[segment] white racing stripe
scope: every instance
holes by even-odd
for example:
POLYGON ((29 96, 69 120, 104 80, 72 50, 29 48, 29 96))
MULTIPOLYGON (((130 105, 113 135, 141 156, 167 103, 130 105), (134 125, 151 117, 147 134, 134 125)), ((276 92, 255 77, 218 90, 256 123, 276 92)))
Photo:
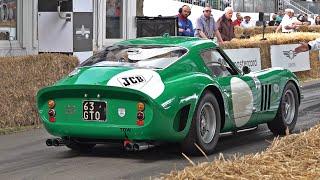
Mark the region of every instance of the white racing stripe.
POLYGON ((164 84, 161 79, 160 75, 156 72, 152 70, 146 69, 133 69, 135 70, 131 70, 120 73, 116 75, 109 80, 107 84, 109 86, 121 87, 126 88, 137 90, 146 94, 150 96, 151 98, 155 99, 161 95, 163 93, 164 89, 164 84))

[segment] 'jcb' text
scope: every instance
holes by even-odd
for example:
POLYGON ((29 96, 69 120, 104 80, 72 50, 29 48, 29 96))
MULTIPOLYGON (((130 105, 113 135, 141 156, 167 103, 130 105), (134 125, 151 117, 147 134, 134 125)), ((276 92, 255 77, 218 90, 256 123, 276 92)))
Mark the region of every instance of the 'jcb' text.
POLYGON ((141 76, 137 75, 139 76, 135 76, 127 77, 119 78, 119 80, 124 87, 125 85, 125 87, 134 85, 145 82, 145 80, 143 76, 141 76))

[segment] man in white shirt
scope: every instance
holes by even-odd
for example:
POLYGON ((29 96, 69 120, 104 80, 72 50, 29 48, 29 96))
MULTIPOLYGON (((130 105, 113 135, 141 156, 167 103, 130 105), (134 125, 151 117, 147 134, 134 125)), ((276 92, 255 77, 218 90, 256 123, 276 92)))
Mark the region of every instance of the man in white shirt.
POLYGON ((251 20, 251 17, 249 16, 244 16, 244 21, 241 22, 240 26, 246 29, 247 28, 251 28, 255 26, 250 20, 251 20))
POLYGON ((294 10, 292 9, 285 9, 285 13, 286 13, 276 31, 277 33, 281 27, 282 28, 282 32, 285 33, 289 33, 293 32, 297 29, 299 24, 296 18, 293 17, 294 13, 294 10))

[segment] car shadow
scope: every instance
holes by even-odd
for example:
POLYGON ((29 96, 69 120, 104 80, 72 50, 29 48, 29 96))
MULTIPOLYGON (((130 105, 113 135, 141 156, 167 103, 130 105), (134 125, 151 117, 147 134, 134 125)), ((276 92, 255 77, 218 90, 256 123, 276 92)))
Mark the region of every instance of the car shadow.
MULTIPOLYGON (((143 151, 133 152, 126 151, 121 144, 117 143, 111 143, 113 144, 98 145, 90 152, 86 153, 82 153, 76 152, 69 150, 64 151, 65 157, 73 157, 77 156, 88 157, 111 158, 128 159, 132 159, 139 160, 145 163, 158 161, 163 160, 187 160, 183 156, 178 143, 161 143, 160 145, 143 151)), ((236 154, 239 155, 243 155, 251 153, 256 153, 266 149, 272 141, 274 137, 271 132, 262 128, 258 128, 257 130, 239 133, 220 137, 214 153, 208 156, 209 160, 212 160, 218 157, 220 153, 224 154, 226 158, 232 157, 236 154)), ((192 159, 199 160, 205 160, 204 156, 193 156, 192 159)))

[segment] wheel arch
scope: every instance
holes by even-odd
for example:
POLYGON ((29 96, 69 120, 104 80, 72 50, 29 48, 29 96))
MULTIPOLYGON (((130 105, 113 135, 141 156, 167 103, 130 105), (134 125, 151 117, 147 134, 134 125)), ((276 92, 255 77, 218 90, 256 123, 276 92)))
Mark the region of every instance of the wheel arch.
POLYGON ((219 105, 221 117, 221 129, 223 129, 225 124, 225 109, 224 102, 222 94, 220 90, 217 86, 213 85, 209 85, 211 86, 206 87, 203 91, 201 95, 202 96, 208 91, 212 93, 217 99, 219 105))
POLYGON ((290 79, 286 84, 291 83, 289 82, 293 83, 297 90, 298 94, 299 105, 300 105, 302 96, 300 87, 297 81, 295 80, 290 79))

